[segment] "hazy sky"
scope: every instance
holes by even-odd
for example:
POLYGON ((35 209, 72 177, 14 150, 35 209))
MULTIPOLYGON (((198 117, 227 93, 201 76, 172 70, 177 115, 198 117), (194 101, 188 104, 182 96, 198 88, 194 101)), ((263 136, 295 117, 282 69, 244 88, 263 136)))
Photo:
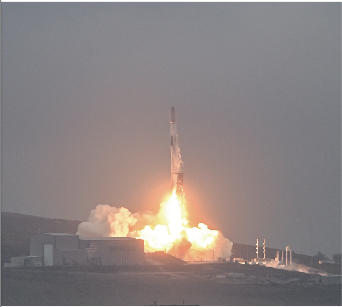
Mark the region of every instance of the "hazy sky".
POLYGON ((289 244, 296 253, 314 254, 321 251, 330 257, 341 249, 341 3, 1 3, 1 72, 2 82, 1 129, 2 135, 2 210, 53 218, 86 220, 97 204, 107 204, 117 207, 123 206, 134 212, 147 210, 156 211, 170 189, 170 162, 169 111, 171 106, 176 107, 179 142, 184 163, 184 181, 191 223, 205 222, 211 229, 218 229, 233 242, 252 244, 265 238, 267 246, 284 249, 289 244))

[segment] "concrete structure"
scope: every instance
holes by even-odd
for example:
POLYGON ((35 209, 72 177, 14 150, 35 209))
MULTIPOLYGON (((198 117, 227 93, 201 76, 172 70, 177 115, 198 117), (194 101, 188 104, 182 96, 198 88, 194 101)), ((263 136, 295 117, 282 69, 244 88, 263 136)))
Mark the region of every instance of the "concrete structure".
POLYGON ((256 241, 256 259, 260 258, 259 257, 259 247, 258 238, 256 241))
POLYGON ((107 265, 144 264, 145 259, 144 248, 144 240, 126 237, 120 238, 116 237, 86 238, 81 238, 77 235, 66 234, 62 233, 48 233, 35 235, 30 238, 30 256, 38 257, 44 266, 75 265, 81 265, 98 264, 107 265))
POLYGON ((18 256, 16 257, 11 257, 11 262, 9 263, 4 263, 4 267, 20 267, 24 266, 27 267, 38 266, 42 266, 43 264, 43 262, 42 257, 36 256, 18 256))
POLYGON ((78 235, 74 235, 61 233, 47 233, 45 234, 38 234, 30 237, 30 256, 38 256, 42 258, 44 267, 45 266, 72 265, 79 264, 83 265, 87 263, 87 253, 82 247, 78 235))
POLYGON ((291 246, 286 246, 286 263, 285 261, 286 266, 291 265, 292 265, 292 251, 290 247, 291 246), (288 254, 289 256, 289 261, 288 258, 288 254))
POLYGON ((109 265, 121 265, 144 264, 145 260, 144 247, 144 240, 127 237, 103 237, 101 238, 81 238, 81 243, 82 247, 87 253, 87 257, 90 263, 96 264, 109 265))

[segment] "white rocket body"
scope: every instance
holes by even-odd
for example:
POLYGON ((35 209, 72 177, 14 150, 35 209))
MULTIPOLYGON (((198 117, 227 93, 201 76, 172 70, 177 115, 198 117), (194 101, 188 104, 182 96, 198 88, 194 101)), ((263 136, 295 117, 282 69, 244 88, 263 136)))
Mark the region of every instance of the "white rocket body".
POLYGON ((179 146, 178 143, 178 139, 176 123, 175 108, 171 106, 170 117, 170 125, 171 147, 171 186, 172 192, 176 190, 177 196, 181 196, 183 192, 183 175, 181 167, 182 167, 182 163, 179 146))

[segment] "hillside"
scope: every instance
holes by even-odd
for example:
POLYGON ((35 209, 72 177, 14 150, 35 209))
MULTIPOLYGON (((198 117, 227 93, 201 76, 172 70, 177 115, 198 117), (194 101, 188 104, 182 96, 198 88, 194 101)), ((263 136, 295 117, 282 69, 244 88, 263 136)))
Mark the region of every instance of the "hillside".
MULTIPOLYGON (((40 233, 65 233, 76 234, 78 226, 81 222, 75 220, 53 219, 34 216, 15 213, 3 212, 1 214, 1 265, 5 262, 10 262, 10 257, 25 255, 29 255, 29 240, 30 236, 40 233)), ((231 259, 236 258, 243 258, 249 260, 256 257, 256 253, 255 246, 237 243, 233 243, 231 259)), ((305 264, 309 266, 312 265, 330 272, 331 265, 324 267, 318 264, 318 259, 310 256, 298 254, 293 251, 293 261, 297 263, 305 264)), ((174 259, 168 258, 160 253, 153 253, 148 256, 150 261, 165 263, 174 263, 174 259)), ((266 258, 274 258, 276 255, 277 249, 266 247, 266 258)), ((259 256, 262 257, 262 245, 259 249, 259 256)))
POLYGON ((76 221, 59 219, 52 219, 28 215, 6 212, 1 212, 1 265, 5 262, 10 262, 10 257, 24 255, 29 255, 29 240, 30 236, 40 233, 65 233, 76 234, 80 221, 76 221))

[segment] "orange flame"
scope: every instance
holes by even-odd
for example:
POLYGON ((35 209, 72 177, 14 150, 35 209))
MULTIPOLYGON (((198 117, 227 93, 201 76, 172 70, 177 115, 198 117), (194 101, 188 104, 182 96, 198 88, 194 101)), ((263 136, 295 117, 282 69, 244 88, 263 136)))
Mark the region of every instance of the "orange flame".
POLYGON ((179 199, 174 191, 173 193, 167 202, 161 204, 161 207, 157 217, 159 223, 154 226, 147 225, 141 230, 137 231, 137 237, 145 240, 145 252, 164 251, 179 256, 186 260, 211 260, 213 257, 213 253, 220 239, 222 240, 223 236, 216 230, 210 230, 204 223, 199 223, 197 227, 190 227, 186 218, 186 214, 184 206, 179 199))
POLYGON ((83 222, 79 225, 77 234, 84 237, 96 237, 100 236, 121 237, 126 236, 139 238, 144 240, 145 248, 145 252, 163 251, 187 261, 205 261, 217 260, 218 257, 229 258, 231 253, 232 243, 218 231, 209 229, 204 223, 199 223, 197 227, 190 227, 187 218, 187 214, 184 203, 184 198, 179 199, 174 191, 169 199, 165 202, 161 203, 159 212, 155 215, 150 212, 146 212, 142 214, 136 213, 132 214, 128 209, 123 207, 119 208, 111 207, 107 205, 99 205, 91 212, 87 222, 83 222))

